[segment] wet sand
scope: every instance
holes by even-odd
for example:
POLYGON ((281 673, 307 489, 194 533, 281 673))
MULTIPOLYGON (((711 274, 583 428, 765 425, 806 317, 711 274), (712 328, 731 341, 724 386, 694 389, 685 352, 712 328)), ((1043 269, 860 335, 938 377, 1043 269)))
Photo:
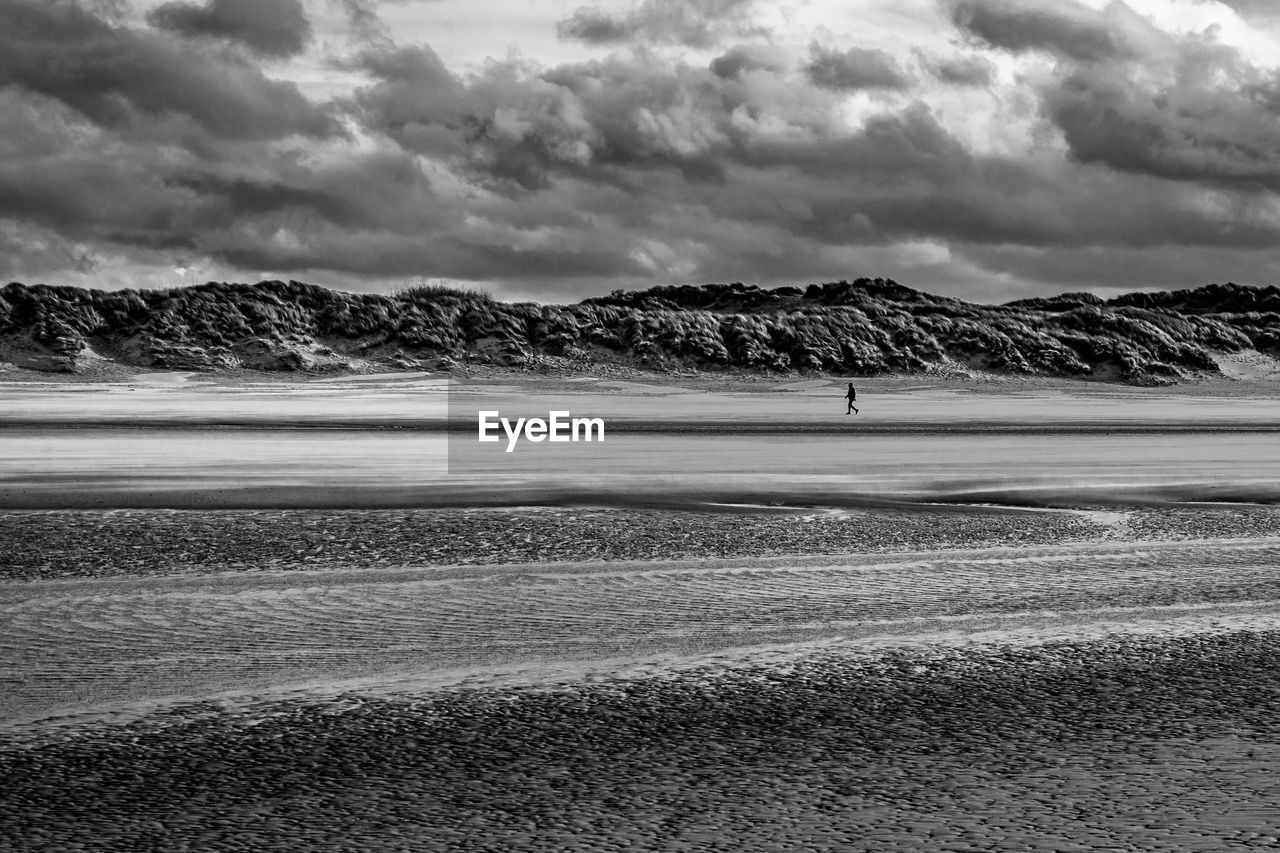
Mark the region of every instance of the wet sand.
POLYGON ((116 728, 81 729, 74 738, 2 754, 6 783, 0 841, 13 850, 890 850, 1272 850, 1279 842, 1274 805, 1280 795, 1280 690, 1274 674, 1280 634, 1265 631, 972 650, 908 651, 868 659, 815 655, 784 668, 737 668, 543 691, 463 691, 397 701, 352 695, 325 702, 270 702, 239 710, 196 705, 116 728))
POLYGON ((0 582, 12 581, 316 570, 357 570, 409 567, 663 560, 855 553, 1087 541, 1142 523, 1154 539, 1212 529, 1246 536, 1272 529, 1275 513, 1261 505, 1207 513, 1186 509, 1169 518, 1176 523, 1159 525, 1164 515, 1138 509, 1037 511, 1018 507, 942 506, 831 508, 769 508, 733 504, 701 507, 698 512, 549 506, 500 509, 367 509, 19 511, 0 512, 0 525, 11 548, 0 557, 0 582))
MULTIPOLYGON (((548 460, 521 462, 502 480, 469 470, 472 491, 448 491, 434 504, 408 488, 396 509, 362 505, 358 489, 338 508, 320 508, 317 496, 348 474, 394 490, 422 474, 393 455, 350 447, 348 468, 282 464, 274 451, 238 461, 232 437, 207 444, 192 424, 227 399, 205 385, 198 405, 177 382, 151 383, 131 412, 169 410, 163 432, 186 449, 167 456, 143 429, 114 430, 125 456, 74 437, 111 390, 20 398, 63 438, 0 423, 0 435, 36 442, 0 457, 11 495, 38 484, 71 501, 41 512, 9 499, 0 515, 0 778, 0 848, 19 850, 1239 850, 1280 848, 1280 781, 1280 510, 1268 503, 1212 503, 1272 479, 1267 399, 1241 406, 1230 396, 1089 391, 1079 422, 1036 446, 1028 434, 991 440, 980 425, 993 412, 1030 425, 1062 388, 973 396, 944 388, 966 413, 968 437, 947 477, 924 477, 948 455, 909 430, 938 399, 899 388, 897 431, 854 455, 898 469, 915 493, 816 479, 817 471, 777 484, 814 445, 787 446, 787 418, 722 455, 683 453, 669 507, 635 499, 643 455, 601 455, 626 475, 572 500, 548 460), (209 497, 250 469, 266 486, 292 489, 277 509, 209 508, 209 497), (169 477, 197 483, 187 492, 162 490, 158 508, 126 508, 169 477), (553 496, 545 506, 487 507, 540 494, 553 496), (1117 423, 1140 432, 1133 444, 1112 444, 1117 423), (1160 439, 1157 414, 1182 426, 1160 439), (38 441, 74 451, 57 461, 38 441), (102 510, 83 498, 96 482, 102 510)), ((762 402, 767 422, 797 398, 719 395, 684 408, 645 387, 619 387, 614 395, 647 417, 678 407, 704 428, 745 400, 762 402)), ((345 378, 304 388, 312 415, 316 388, 337 388, 325 412, 392 380, 345 378)), ((265 428, 282 384, 251 417, 265 428)), ((822 387, 803 384, 791 392, 821 402, 822 387)), ((404 401, 387 404, 390 421, 405 418, 404 401)))
POLYGON ((1189 850, 1270 849, 1277 841, 1275 760, 1280 757, 1280 534, 1280 511, 1263 505, 1166 508, 1103 507, 1042 512, 990 507, 784 514, 551 510, 4 513, 5 530, 25 526, 24 545, 46 544, 43 573, 13 565, 0 589, 7 702, 0 727, 0 769, 9 784, 0 811, 0 846, 17 850, 1189 850), (496 565, 493 556, 556 541, 563 559, 496 565), (661 560, 650 552, 682 528, 693 542, 661 560), (859 538, 896 528, 901 540, 866 549, 859 538), (416 540, 416 565, 394 562, 416 540))
MULTIPOLYGON (((40 719, 172 703, 177 697, 318 690, 331 693, 358 681, 364 690, 404 689, 404 685, 501 684, 549 679, 566 670, 595 672, 691 657, 751 655, 752 650, 818 643, 863 646, 869 641, 915 646, 918 636, 952 632, 972 634, 1029 629, 1062 639, 1112 623, 1264 622, 1280 615, 1280 542, 1263 537, 1169 542, 1109 542, 806 556, 634 560, 278 571, 49 581, 0 585, 7 625, 0 654, 17 664, 0 671, 8 684, 0 714, 9 719, 40 719)), ((713 519, 698 531, 705 537, 719 527, 713 519)))

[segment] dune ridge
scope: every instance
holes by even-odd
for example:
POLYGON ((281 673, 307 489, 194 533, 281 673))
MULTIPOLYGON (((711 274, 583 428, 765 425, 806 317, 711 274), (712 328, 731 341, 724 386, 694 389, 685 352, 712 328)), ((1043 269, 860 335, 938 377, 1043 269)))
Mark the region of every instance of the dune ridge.
POLYGON ((824 371, 850 375, 974 370, 999 374, 1062 376, 1142 384, 1166 384, 1197 375, 1219 375, 1221 354, 1261 360, 1249 370, 1266 375, 1280 351, 1280 288, 1225 284, 1161 293, 1130 293, 1106 301, 1087 293, 983 306, 911 289, 888 279, 865 279, 769 289, 739 283, 673 286, 612 294, 566 306, 499 302, 485 294, 437 287, 410 288, 393 295, 345 293, 295 281, 248 284, 211 283, 178 289, 106 291, 13 282, 0 289, 0 361, 42 371, 87 372, 113 365, 166 369, 296 371, 451 368, 463 362, 537 369, 579 369, 610 364, 659 370, 734 369, 757 372, 824 371))

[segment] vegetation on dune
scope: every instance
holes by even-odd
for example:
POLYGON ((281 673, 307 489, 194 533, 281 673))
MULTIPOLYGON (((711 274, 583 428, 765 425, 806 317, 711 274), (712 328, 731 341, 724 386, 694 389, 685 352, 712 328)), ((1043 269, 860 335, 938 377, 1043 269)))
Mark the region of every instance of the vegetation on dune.
POLYGON ((389 295, 344 293, 298 282, 266 281, 255 285, 216 283, 165 291, 107 291, 16 283, 0 288, 0 360, 45 370, 80 370, 100 359, 153 368, 301 370, 337 369, 368 362, 404 367, 447 359, 530 366, 583 366, 607 362, 659 369, 685 368, 772 371, 811 370, 857 375, 925 371, 948 365, 1009 374, 1069 376, 1151 384, 1217 370, 1212 353, 1254 350, 1280 356, 1280 289, 1225 284, 1165 293, 1133 293, 1105 301, 1086 293, 984 306, 924 293, 884 279, 768 289, 742 284, 661 287, 613 294, 566 306, 498 302, 487 294, 424 283, 389 295))

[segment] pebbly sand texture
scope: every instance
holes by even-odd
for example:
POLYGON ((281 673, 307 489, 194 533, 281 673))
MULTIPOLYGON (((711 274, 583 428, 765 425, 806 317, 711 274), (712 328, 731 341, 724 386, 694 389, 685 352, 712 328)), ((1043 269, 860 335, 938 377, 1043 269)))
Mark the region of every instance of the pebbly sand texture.
POLYGON ((1262 631, 1004 648, 889 653, 873 658, 815 655, 782 668, 740 668, 543 691, 460 691, 407 702, 344 696, 322 703, 267 703, 233 712, 193 704, 123 727, 84 728, 64 740, 0 753, 6 792, 0 803, 0 847, 16 850, 409 850, 1058 851, 1117 850, 1209 851, 1275 849, 1280 840, 1275 802, 1280 801, 1280 681, 1275 674, 1280 632, 1262 631))
POLYGON ((596 560, 672 560, 717 557, 866 553, 1012 545, 1045 545, 1118 539, 1167 540, 1202 537, 1252 537, 1274 535, 1280 527, 1280 507, 1262 504, 1201 506, 1113 506, 1048 510, 957 505, 867 510, 763 512, 723 507, 721 512, 681 512, 541 507, 500 510, 222 510, 0 511, 5 547, 0 553, 0 580, 24 580, 257 571, 382 568, 419 565, 471 565, 596 560))
MULTIPOLYGON (((148 510, 0 512, 7 550, 0 554, 0 578, 15 580, 257 571, 382 568, 419 565, 471 565, 594 560, 664 560, 813 553, 881 552, 895 550, 1088 540, 1105 531, 1083 513, 979 512, 960 506, 951 511, 797 512, 680 512, 532 507, 507 510, 272 510, 183 511, 148 510)), ((1261 525, 1276 522, 1268 508, 1253 509, 1261 525)))

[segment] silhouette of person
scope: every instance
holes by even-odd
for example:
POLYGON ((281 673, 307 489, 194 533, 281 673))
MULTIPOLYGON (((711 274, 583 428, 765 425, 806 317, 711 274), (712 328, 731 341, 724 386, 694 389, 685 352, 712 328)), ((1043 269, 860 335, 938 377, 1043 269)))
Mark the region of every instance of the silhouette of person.
POLYGON ((846 414, 852 413, 856 414, 860 411, 853 405, 857 398, 856 395, 856 391, 853 384, 849 382, 847 391, 845 398, 848 402, 848 406, 846 414))

